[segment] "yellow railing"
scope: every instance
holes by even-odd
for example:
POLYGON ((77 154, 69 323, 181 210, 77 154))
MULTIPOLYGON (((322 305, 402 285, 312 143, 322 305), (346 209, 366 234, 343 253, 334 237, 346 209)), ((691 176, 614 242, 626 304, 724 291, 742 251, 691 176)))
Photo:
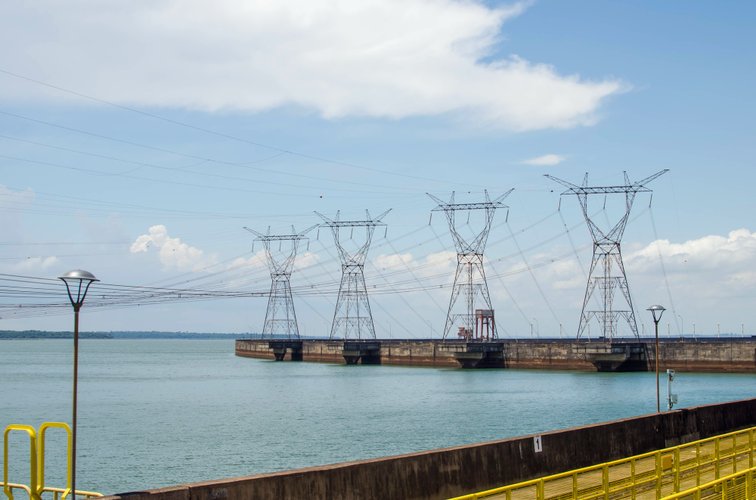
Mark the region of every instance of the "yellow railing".
MULTIPOLYGON (((26 492, 30 500, 41 500, 44 493, 51 493, 54 500, 65 500, 71 493, 72 464, 71 466, 72 434, 70 427, 66 423, 58 422, 45 422, 40 426, 39 433, 31 426, 20 424, 11 424, 6 427, 4 433, 3 464, 3 491, 9 500, 14 500, 13 490, 20 490, 26 492), (66 488, 49 487, 45 485, 45 441, 46 431, 51 428, 63 429, 67 434, 67 463, 66 488), (29 459, 30 468, 29 479, 30 485, 9 482, 9 436, 13 431, 26 433, 29 437, 30 446, 29 459)), ((87 498, 100 497, 100 493, 76 489, 76 494, 87 498)))
POLYGON ((726 476, 742 474, 754 467, 754 440, 756 436, 756 427, 749 429, 730 433, 669 448, 519 483, 458 497, 453 500, 468 500, 495 497, 508 500, 519 499, 545 500, 550 499, 577 499, 581 500, 627 498, 634 499, 643 495, 652 494, 656 499, 721 480, 726 476))
POLYGON ((663 500, 719 500, 723 499, 732 500, 753 500, 756 496, 756 468, 752 468, 747 470, 738 472, 684 491, 667 496, 663 500))

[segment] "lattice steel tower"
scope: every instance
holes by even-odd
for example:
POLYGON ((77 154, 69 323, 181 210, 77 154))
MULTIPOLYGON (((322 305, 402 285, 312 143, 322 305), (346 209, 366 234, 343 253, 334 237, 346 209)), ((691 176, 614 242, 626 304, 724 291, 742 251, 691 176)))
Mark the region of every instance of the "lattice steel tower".
POLYGON ((644 185, 669 171, 665 169, 637 182, 632 182, 624 172, 625 184, 618 186, 588 186, 588 173, 585 174, 583 185, 579 186, 547 174, 545 176, 569 188, 560 195, 576 195, 593 240, 593 253, 577 335, 578 339, 585 333, 591 319, 595 318, 599 324, 602 336, 610 341, 618 331, 619 318, 623 318, 627 323, 633 335, 638 339, 638 329, 630 292, 621 252, 621 240, 627 224, 635 197, 639 192, 652 192, 644 185), (589 195, 625 194, 625 214, 615 225, 605 232, 592 220, 588 212, 588 201, 589 195), (615 309, 614 304, 615 292, 618 288, 621 292, 627 309, 615 309), (599 309, 589 309, 589 302, 598 288, 599 309))
POLYGON ((306 234, 318 225, 315 225, 297 234, 293 226, 290 234, 283 234, 271 235, 269 227, 266 235, 246 227, 244 228, 256 236, 255 240, 263 243, 271 277, 271 285, 262 335, 263 339, 268 334, 272 339, 275 335, 284 336, 289 339, 300 339, 291 289, 290 280, 299 245, 302 241, 307 239, 306 234), (271 242, 279 242, 279 252, 274 252, 271 248, 271 242), (282 249, 282 244, 287 244, 286 248, 282 249))
MULTIPOLYGON (((456 193, 452 192, 449 202, 445 202, 427 192, 428 196, 439 204, 431 211, 443 211, 449 224, 449 229, 454 241, 457 253, 457 266, 442 339, 446 339, 454 324, 459 321, 458 327, 463 328, 462 332, 469 336, 474 331, 476 305, 482 300, 486 310, 493 310, 483 266, 483 256, 496 208, 510 208, 500 202, 514 190, 511 189, 504 194, 492 201, 485 190, 486 201, 475 203, 454 203, 456 193), (455 217, 457 211, 465 211, 469 212, 475 210, 484 210, 484 222, 483 227, 470 243, 458 232, 455 217), (461 294, 465 296, 465 307, 463 313, 455 313, 455 307, 461 294)), ((497 338, 497 333, 495 323, 492 322, 492 338, 497 338)))
POLYGON ((315 211, 325 222, 320 226, 330 228, 341 260, 342 274, 339 291, 329 338, 360 339, 367 338, 376 339, 374 324, 368 298, 364 275, 364 267, 366 258, 376 226, 387 226, 381 220, 392 210, 390 209, 373 219, 366 209, 366 220, 355 220, 343 221, 339 220, 340 212, 337 212, 336 219, 331 219, 315 211), (354 251, 347 250, 342 243, 340 232, 342 228, 350 228, 350 240, 353 235, 354 228, 365 228, 365 242, 354 251))

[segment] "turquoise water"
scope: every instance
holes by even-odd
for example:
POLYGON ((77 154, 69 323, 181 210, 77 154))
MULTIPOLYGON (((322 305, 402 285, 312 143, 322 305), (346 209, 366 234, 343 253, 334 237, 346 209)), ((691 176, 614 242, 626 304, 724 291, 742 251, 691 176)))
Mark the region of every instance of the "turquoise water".
MULTIPOLYGON (((654 373, 605 374, 561 371, 440 369, 277 362, 235 357, 233 340, 83 340, 80 344, 79 414, 77 488, 112 493, 396 454, 502 438, 654 412, 655 408, 654 373)), ((12 422, 38 425, 44 421, 71 421, 71 340, 10 340, 0 342, 0 428, 12 422)), ((679 373, 674 386, 682 407, 756 396, 756 375, 679 373)), ((12 482, 28 482, 28 447, 20 435, 13 435, 10 464, 12 482)), ((62 485, 63 440, 53 433, 48 440, 48 484, 62 485)), ((666 378, 662 379, 662 399, 666 398, 666 378)))

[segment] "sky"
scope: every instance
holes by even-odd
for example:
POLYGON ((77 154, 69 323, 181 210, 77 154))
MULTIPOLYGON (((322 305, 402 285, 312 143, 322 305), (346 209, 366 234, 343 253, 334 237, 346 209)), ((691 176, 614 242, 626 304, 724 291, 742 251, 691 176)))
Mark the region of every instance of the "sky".
MULTIPOLYGON (((653 326, 647 306, 660 303, 668 309, 659 326, 663 336, 756 333, 756 234, 754 226, 756 67, 753 61, 755 6, 749 2, 560 1, 541 0, 522 2, 429 0, 331 1, 69 0, 0 3, 0 140, 0 299, 0 329, 66 330, 72 326, 64 286, 54 278, 71 269, 85 269, 98 276, 82 312, 82 330, 182 331, 251 333, 263 330, 270 276, 263 245, 246 228, 269 234, 299 233, 328 219, 363 220, 391 209, 374 234, 363 270, 378 338, 442 337, 457 257, 447 222, 429 194, 459 203, 479 203, 513 190, 495 213, 484 254, 487 279, 500 337, 575 337, 591 262, 592 240, 576 198, 544 173, 580 185, 586 172, 590 186, 622 186, 625 172, 633 183, 669 168, 635 198, 621 246, 640 334, 650 336, 653 326)), ((291 282, 301 335, 329 335, 342 271, 332 231, 315 227, 300 244, 291 282)), ((589 217, 604 229, 613 226, 625 212, 624 195, 590 197, 589 217)), ((457 230, 472 240, 483 225, 480 211, 456 216, 457 230)), ((351 252, 364 242, 365 230, 341 231, 342 245, 351 252)), ((271 245, 279 257, 288 249, 271 245)))

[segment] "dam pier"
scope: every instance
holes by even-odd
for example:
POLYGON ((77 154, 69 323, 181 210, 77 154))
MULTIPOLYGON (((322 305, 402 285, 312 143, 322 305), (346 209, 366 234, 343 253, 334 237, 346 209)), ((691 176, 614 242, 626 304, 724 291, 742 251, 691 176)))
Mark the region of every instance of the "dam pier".
MULTIPOLYGON (((610 340, 520 339, 481 341, 425 339, 322 340, 314 339, 289 340, 277 339, 238 339, 235 343, 236 356, 283 361, 325 362, 354 365, 365 364, 442 367, 576 370, 589 371, 653 371, 656 357, 654 339, 615 339, 610 340)), ((734 337, 730 338, 681 338, 659 340, 659 360, 663 368, 683 371, 756 373, 756 337, 734 337)))

